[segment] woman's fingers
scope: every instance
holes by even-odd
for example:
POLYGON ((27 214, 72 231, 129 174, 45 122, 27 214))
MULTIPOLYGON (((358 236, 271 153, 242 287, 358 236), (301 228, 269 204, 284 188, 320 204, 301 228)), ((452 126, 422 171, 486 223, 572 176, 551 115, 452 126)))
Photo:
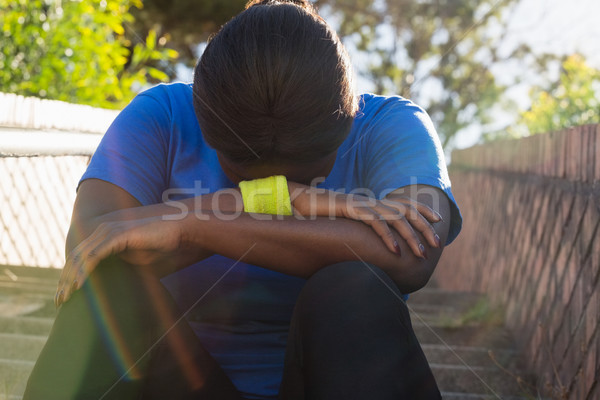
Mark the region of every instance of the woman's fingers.
POLYGON ((160 217, 152 217, 147 219, 107 222, 99 225, 97 229, 74 249, 67 259, 59 284, 55 300, 57 306, 67 300, 75 290, 79 289, 101 260, 113 254, 121 253, 127 250, 141 250, 146 252, 141 254, 147 256, 147 251, 152 251, 155 256, 174 251, 181 245, 181 230, 177 222, 165 221, 160 217))
POLYGON ((394 228, 403 239, 404 239, 415 256, 422 258, 427 259, 427 255, 424 247, 419 238, 415 232, 413 228, 406 218, 402 218, 391 222, 394 228))
POLYGON ((364 222, 373 228, 391 251, 399 253, 399 247, 393 233, 392 228, 404 239, 413 253, 418 257, 427 258, 426 248, 415 231, 420 232, 430 246, 435 247, 441 247, 440 239, 431 223, 442 221, 440 215, 429 207, 409 199, 398 199, 391 200, 385 199, 380 201, 370 198, 364 198, 353 196, 352 201, 346 205, 347 217, 364 222))
POLYGON ((394 253, 400 254, 400 248, 388 223, 384 218, 373 209, 365 207, 357 210, 360 215, 357 215, 358 219, 370 226, 383 241, 387 248, 394 253))
POLYGON ((441 245, 440 239, 432 225, 420 211, 428 212, 430 216, 435 217, 436 221, 432 222, 439 222, 442 217, 437 217, 437 213, 425 205, 416 202, 410 203, 405 203, 383 200, 382 204, 395 210, 405 218, 410 224, 413 227, 422 234, 429 244, 433 247, 439 248, 441 245))
POLYGON ((410 198, 404 197, 397 196, 388 198, 381 200, 382 203, 393 206, 396 204, 400 203, 405 205, 414 207, 426 220, 432 223, 439 222, 443 220, 440 214, 428 206, 424 204, 410 198))
POLYGON ((57 307, 69 299, 75 290, 79 289, 92 271, 98 265, 101 260, 110 255, 118 242, 118 235, 112 233, 108 226, 102 225, 95 230, 93 234, 82 242, 69 254, 59 282, 57 293, 55 297, 55 302, 57 307))

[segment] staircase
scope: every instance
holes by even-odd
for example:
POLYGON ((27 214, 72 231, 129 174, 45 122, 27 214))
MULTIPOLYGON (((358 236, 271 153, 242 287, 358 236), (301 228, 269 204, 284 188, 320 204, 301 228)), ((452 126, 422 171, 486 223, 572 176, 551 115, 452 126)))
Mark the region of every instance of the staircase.
POLYGON ((492 308, 486 298, 480 294, 445 291, 441 289, 427 287, 412 295, 407 303, 410 311, 413 327, 431 367, 444 400, 488 400, 496 399, 509 400, 541 399, 536 390, 535 377, 526 371, 523 361, 515 350, 511 335, 502 325, 502 310, 492 308))
MULTIPOLYGON (((426 288, 410 296, 408 304, 412 317, 414 329, 421 343, 445 400, 478 400, 497 399, 510 400, 539 398, 533 389, 520 381, 533 382, 533 377, 524 371, 520 358, 514 349, 510 334, 502 327, 500 311, 491 309, 483 296, 469 293, 455 293, 433 288, 426 288), (496 362, 489 356, 491 350, 496 362)), ((0 266, 0 400, 20 400, 29 374, 50 330, 55 313, 53 299, 60 271, 55 269, 0 266)))
POLYGON ((43 268, 13 267, 0 266, 0 400, 20 400, 24 391, 26 382, 36 359, 46 340, 51 327, 55 313, 53 301, 60 270, 43 268))

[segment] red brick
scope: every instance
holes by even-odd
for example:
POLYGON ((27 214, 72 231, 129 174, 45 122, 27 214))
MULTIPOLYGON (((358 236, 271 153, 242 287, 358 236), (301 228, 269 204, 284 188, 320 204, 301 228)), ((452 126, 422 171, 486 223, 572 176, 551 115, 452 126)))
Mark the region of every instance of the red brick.
POLYGON ((569 250, 568 246, 564 246, 559 244, 558 254, 557 254, 554 266, 555 270, 555 276, 557 288, 557 298, 560 299, 562 304, 567 304, 562 301, 563 297, 564 287, 564 276, 568 266, 568 260, 569 250))
POLYGON ((562 230, 566 216, 563 216, 560 211, 560 205, 562 201, 560 195, 560 191, 556 188, 548 188, 550 200, 548 207, 548 212, 546 217, 546 221, 542 221, 546 224, 546 229, 548 230, 550 235, 549 246, 550 246, 549 250, 552 254, 556 254, 557 250, 562 234, 562 230))
POLYGON ((546 176, 553 177, 557 175, 557 171, 556 160, 555 156, 557 145, 557 137, 556 133, 549 133, 548 136, 547 148, 545 156, 545 168, 544 175, 546 176))
POLYGON ((552 177, 556 175, 556 168, 554 160, 555 151, 556 135, 551 133, 552 134, 546 135, 546 142, 544 160, 545 167, 543 175, 545 176, 552 177))
POLYGON ((582 183, 587 181, 587 174, 588 152, 588 137, 589 139, 588 130, 588 126, 582 126, 578 128, 580 139, 580 154, 578 158, 579 162, 579 179, 582 183))
POLYGON ((574 129, 566 129, 565 150, 564 156, 565 162, 565 178, 569 180, 573 180, 574 172, 574 167, 576 162, 572 156, 574 144, 574 139, 572 134, 574 129))
MULTIPOLYGON (((556 330, 555 334, 557 334, 557 331, 563 323, 564 318, 566 311, 567 304, 562 301, 562 296, 556 296, 552 301, 551 311, 552 319, 551 318, 550 329, 556 330)), ((563 290, 561 286, 559 290, 563 290)))
POLYGON ((535 175, 541 175, 543 169, 544 153, 545 149, 544 148, 546 140, 546 135, 537 135, 536 141, 534 146, 536 150, 534 162, 530 169, 530 174, 535 175))
POLYGON ((543 246, 542 239, 549 237, 547 230, 551 228, 554 216, 550 214, 551 197, 552 193, 548 190, 544 190, 543 192, 539 191, 538 196, 541 200, 539 206, 539 214, 536 221, 530 221, 530 223, 533 223, 535 227, 535 231, 534 240, 536 241, 536 245, 539 247, 543 246))
POLYGON ((552 163, 552 148, 554 140, 554 136, 551 132, 545 135, 544 147, 543 158, 543 164, 542 168, 541 175, 548 176, 553 176, 552 163))
POLYGON ((593 267, 592 262, 592 258, 588 257, 583 263, 581 271, 581 278, 582 286, 581 288, 583 296, 584 302, 586 305, 589 301, 594 291, 596 272, 593 267))
POLYGON ((584 356, 584 361, 582 367, 582 374, 581 378, 582 388, 582 396, 581 398, 585 399, 590 392, 592 387, 598 378, 597 374, 597 370, 599 361, 597 358, 596 352, 587 352, 584 356))
POLYGON ((576 155, 577 159, 577 170, 578 180, 585 183, 586 175, 587 149, 587 126, 583 126, 576 129, 578 140, 577 139, 579 149, 576 155))
POLYGON ((593 137, 592 144, 594 148, 594 182, 600 182, 600 124, 597 124, 593 137))
POLYGON ((567 387, 571 386, 571 384, 574 380, 578 378, 580 367, 582 360, 581 353, 577 346, 572 346, 567 351, 564 358, 558 366, 558 372, 562 383, 567 387))
POLYGON ((577 141, 577 146, 574 150, 575 152, 573 156, 576 154, 577 162, 576 172, 578 181, 585 182, 586 176, 586 172, 585 163, 587 160, 587 149, 586 145, 587 133, 587 126, 580 126, 575 129, 576 134, 578 138, 577 141))
POLYGON ((569 344, 571 338, 567 324, 564 323, 565 316, 563 313, 562 317, 563 323, 560 327, 556 332, 555 340, 552 344, 551 354, 553 362, 557 365, 561 363, 564 357, 565 352, 569 344))
POLYGON ((586 199, 587 203, 580 231, 580 234, 578 250, 583 254, 587 254, 589 247, 599 240, 596 237, 596 230, 600 221, 600 212, 595 204, 593 196, 591 195, 586 199))
POLYGON ((594 385, 590 393, 588 393, 587 397, 584 399, 589 400, 598 400, 596 399, 600 398, 600 383, 596 383, 598 384, 594 385))
POLYGON ((568 130, 563 130, 557 133, 557 139, 555 151, 555 157, 557 169, 556 172, 556 177, 562 178, 566 178, 566 168, 567 153, 566 149, 567 145, 568 130))
POLYGON ((572 142, 570 158, 571 165, 572 171, 572 179, 577 181, 581 181, 581 151, 582 147, 581 144, 582 134, 580 128, 573 128, 571 132, 572 142))
POLYGON ((577 282, 577 278, 580 268, 580 256, 577 252, 573 251, 570 256, 569 260, 562 279, 562 300, 564 304, 568 304, 571 298, 574 291, 575 286, 577 282))
POLYGON ((536 174, 539 163, 540 157, 540 148, 541 140, 544 135, 536 135, 528 137, 528 147, 526 150, 526 154, 523 155, 525 159, 525 169, 526 173, 531 174, 536 174))
POLYGON ((565 236, 565 240, 568 240, 571 245, 576 245, 575 240, 575 235, 579 232, 584 216, 586 209, 587 198, 580 195, 574 196, 573 209, 572 207, 570 218, 568 222, 566 235, 565 236))
POLYGON ((585 308, 587 299, 584 293, 584 285, 583 274, 580 273, 576 285, 573 290, 572 297, 571 295, 569 318, 571 333, 573 334, 579 327, 585 308))
MULTIPOLYGON (((589 298, 586 306, 585 315, 585 338, 586 344, 589 348, 591 345, 591 341, 592 337, 599 329, 598 327, 600 323, 600 294, 599 290, 600 283, 598 283, 595 290, 594 290, 589 298)), ((595 343, 597 347, 599 343, 595 343)))
POLYGON ((593 183, 594 179, 594 161, 596 157, 594 145, 595 145, 595 137, 596 125, 588 125, 586 128, 586 132, 587 136, 584 151, 586 158, 585 162, 582 163, 585 169, 585 182, 589 184, 593 183))
POLYGON ((542 267, 540 272, 539 279, 536 284, 532 285, 530 289, 535 291, 534 305, 536 310, 539 312, 543 304, 548 301, 548 289, 551 284, 551 272, 552 266, 549 264, 544 264, 544 263, 541 257, 534 261, 542 267))

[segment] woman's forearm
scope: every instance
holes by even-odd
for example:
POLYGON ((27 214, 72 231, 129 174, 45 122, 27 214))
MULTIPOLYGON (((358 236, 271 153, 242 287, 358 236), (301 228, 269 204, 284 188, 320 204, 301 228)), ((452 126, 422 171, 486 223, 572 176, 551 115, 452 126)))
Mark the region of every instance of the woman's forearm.
POLYGON ((426 283, 433 272, 448 233, 449 209, 447 202, 440 209, 442 218, 436 218, 429 207, 422 212, 429 213, 433 226, 420 221, 421 214, 412 208, 391 201, 377 202, 374 207, 359 199, 358 206, 343 205, 342 209, 350 218, 310 217, 306 219, 300 215, 287 216, 245 213, 240 211, 225 214, 221 211, 183 212, 164 215, 161 211, 163 205, 130 208, 107 214, 106 220, 80 217, 86 213, 74 213, 68 244, 74 247, 67 258, 57 292, 56 305, 66 301, 81 285, 102 259, 116 254, 134 266, 153 275, 164 275, 185 267, 215 253, 295 276, 308 277, 324 266, 347 260, 357 260, 378 266, 390 276, 404 293, 415 291, 426 283), (416 231, 405 232, 410 224, 422 227, 416 231), (378 222, 383 222, 387 230, 382 230, 378 222), (389 229, 387 223, 394 224, 394 229, 389 229))
POLYGON ((243 204, 234 197, 233 192, 237 191, 239 197, 239 190, 235 189, 228 189, 229 194, 222 191, 186 199, 175 201, 144 206, 127 207, 103 214, 94 216, 74 214, 67 237, 66 244, 66 253, 67 255, 82 241, 90 235, 103 223, 120 221, 137 220, 147 218, 164 216, 165 218, 174 220, 182 218, 190 213, 194 212, 200 215, 203 209, 212 210, 215 206, 223 213, 243 211, 243 204))
POLYGON ((414 256, 406 244, 401 240, 402 255, 391 252, 369 226, 357 221, 342 219, 317 218, 308 220, 300 220, 293 217, 278 218, 274 216, 268 220, 258 220, 246 213, 233 220, 227 221, 208 214, 206 220, 198 220, 191 214, 183 220, 185 246, 197 247, 235 259, 243 257, 242 261, 257 265, 283 273, 307 278, 324 266, 347 260, 359 260, 376 265, 386 271, 404 293, 408 293, 418 289, 426 283, 435 266, 439 257, 438 252, 432 251, 428 261, 414 256))
MULTIPOLYGON (((321 215, 336 216, 335 203, 328 194, 297 196, 311 189, 303 185, 290 183, 290 194, 301 212, 289 217, 242 213, 243 207, 239 190, 229 189, 193 198, 167 203, 121 209, 96 217, 74 222, 77 229, 71 229, 67 246, 67 253, 103 223, 123 221, 136 221, 151 218, 158 218, 183 227, 187 244, 175 252, 158 257, 154 254, 155 263, 146 263, 159 275, 170 273, 217 253, 233 258, 240 258, 250 247, 254 246, 244 260, 251 263, 292 275, 307 277, 323 266, 346 260, 362 260, 382 267, 405 291, 415 290, 427 281, 437 261, 436 248, 426 249, 431 257, 427 260, 413 256, 415 252, 394 232, 396 241, 402 252, 402 257, 390 250, 390 245, 386 246, 379 235, 368 224, 340 217, 336 219, 311 217, 306 215, 321 215)), ((121 257, 135 264, 134 260, 147 260, 143 251, 130 251, 121 253, 121 257)))

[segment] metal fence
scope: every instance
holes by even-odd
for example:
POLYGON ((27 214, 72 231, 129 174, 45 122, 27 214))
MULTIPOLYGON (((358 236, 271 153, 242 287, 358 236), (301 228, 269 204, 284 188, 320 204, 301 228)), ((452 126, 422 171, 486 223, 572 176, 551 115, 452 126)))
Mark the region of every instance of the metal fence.
POLYGON ((2 226, 0 233, 0 264, 9 265, 20 265, 44 267, 61 267, 64 263, 64 245, 74 200, 76 185, 88 162, 90 156, 17 156, 0 158, 0 192, 2 192, 0 218, 2 226))
POLYGON ((90 157, 104 132, 117 112, 83 106, 0 93, 0 264, 61 268, 64 264, 64 246, 76 192, 76 186, 87 165, 90 157))

